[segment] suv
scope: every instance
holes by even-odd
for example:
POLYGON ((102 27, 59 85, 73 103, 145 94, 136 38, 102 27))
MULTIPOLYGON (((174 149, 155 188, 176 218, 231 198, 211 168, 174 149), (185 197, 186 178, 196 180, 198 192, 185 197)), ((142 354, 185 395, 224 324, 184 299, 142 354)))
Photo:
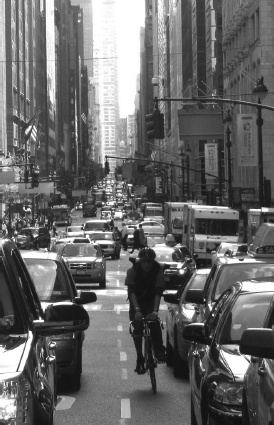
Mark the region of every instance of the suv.
POLYGON ((110 225, 108 220, 97 219, 99 220, 94 219, 96 220, 90 220, 85 223, 83 228, 85 237, 86 236, 94 234, 92 233, 96 233, 99 231, 111 231, 110 225))
POLYGON ((195 317, 193 321, 204 322, 208 316, 219 297, 236 282, 248 279, 266 277, 274 277, 274 258, 252 257, 248 255, 245 255, 241 257, 225 257, 217 259, 216 263, 212 266, 211 271, 206 281, 205 288, 203 289, 189 290, 186 296, 186 302, 197 304, 195 317))
POLYGON ((0 290, 0 325, 1 347, 1 362, 0 366, 1 380, 0 398, 2 411, 4 419, 3 423, 12 423, 16 419, 16 425, 28 424, 33 425, 39 424, 48 425, 53 425, 55 408, 57 402, 56 383, 56 368, 55 353, 56 343, 49 338, 54 336, 72 332, 83 331, 89 327, 89 315, 82 306, 70 303, 58 303, 49 305, 43 310, 33 282, 27 268, 15 243, 9 239, 0 239, 0 277, 1 281, 0 290))

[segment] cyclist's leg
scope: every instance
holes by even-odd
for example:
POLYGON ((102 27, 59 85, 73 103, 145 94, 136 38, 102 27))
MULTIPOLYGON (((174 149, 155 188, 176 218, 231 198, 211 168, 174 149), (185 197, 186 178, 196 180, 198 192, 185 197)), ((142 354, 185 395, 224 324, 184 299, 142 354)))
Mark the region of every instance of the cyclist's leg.
POLYGON ((161 327, 160 323, 158 320, 149 324, 151 337, 156 357, 159 361, 164 361, 165 359, 165 348, 163 344, 162 330, 161 327))
POLYGON ((138 321, 134 320, 134 311, 130 311, 130 319, 133 323, 132 322, 133 330, 133 334, 132 334, 136 351, 137 357, 136 366, 135 370, 138 374, 142 374, 145 373, 144 363, 144 359, 142 349, 142 343, 143 327, 143 323, 138 321))

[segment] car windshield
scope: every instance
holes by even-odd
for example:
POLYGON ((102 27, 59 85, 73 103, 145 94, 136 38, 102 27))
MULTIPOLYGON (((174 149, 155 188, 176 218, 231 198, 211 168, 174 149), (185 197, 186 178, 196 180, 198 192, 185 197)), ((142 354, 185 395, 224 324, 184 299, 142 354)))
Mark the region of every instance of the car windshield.
POLYGON ((85 227, 85 231, 94 230, 103 230, 107 228, 108 227, 107 223, 103 222, 93 221, 95 222, 86 222, 85 227))
POLYGON ((98 248, 91 244, 66 244, 64 248, 62 254, 63 256, 68 257, 84 256, 85 257, 94 257, 99 256, 98 248))
POLYGON ((183 261, 183 257, 182 253, 178 250, 170 250, 158 249, 154 247, 154 250, 156 254, 156 260, 160 262, 179 262, 183 261))
POLYGON ((19 311, 17 307, 16 301, 11 290, 11 286, 7 280, 4 274, 0 270, 0 334, 11 333, 17 334, 24 333, 23 321, 19 319, 19 311))
POLYGON ((108 233, 104 232, 105 233, 101 232, 103 233, 95 233, 91 235, 91 239, 94 240, 113 240, 113 236, 112 233, 108 233))
POLYGON ((154 221, 145 221, 147 222, 142 222, 142 226, 144 227, 151 226, 160 226, 161 224, 161 223, 154 221))
POLYGON ((252 263, 251 264, 245 263, 226 265, 221 268, 217 277, 217 284, 215 290, 215 294, 214 299, 217 300, 221 294, 231 287, 235 282, 244 280, 249 279, 253 279, 265 277, 274 277, 274 264, 261 263, 252 263))
POLYGON ((236 300, 232 309, 228 315, 220 335, 220 344, 238 344, 244 331, 248 328, 258 328, 263 327, 273 295, 273 293, 267 293, 244 293, 238 296, 237 300, 236 300))
POLYGON ((46 259, 44 260, 38 259, 36 258, 34 259, 24 258, 31 276, 34 282, 40 301, 56 301, 67 300, 71 298, 70 296, 67 279, 65 272, 60 263, 53 260, 46 259))
POLYGON ((74 227, 69 227, 67 230, 67 232, 81 232, 83 231, 81 226, 72 226, 74 227))

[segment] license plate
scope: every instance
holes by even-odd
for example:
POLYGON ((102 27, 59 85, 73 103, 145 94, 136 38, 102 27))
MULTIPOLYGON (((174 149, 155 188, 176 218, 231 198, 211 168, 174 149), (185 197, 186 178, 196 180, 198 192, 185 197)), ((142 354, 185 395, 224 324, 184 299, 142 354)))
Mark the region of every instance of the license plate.
POLYGON ((86 273, 86 271, 84 270, 77 270, 77 275, 85 275, 86 273))

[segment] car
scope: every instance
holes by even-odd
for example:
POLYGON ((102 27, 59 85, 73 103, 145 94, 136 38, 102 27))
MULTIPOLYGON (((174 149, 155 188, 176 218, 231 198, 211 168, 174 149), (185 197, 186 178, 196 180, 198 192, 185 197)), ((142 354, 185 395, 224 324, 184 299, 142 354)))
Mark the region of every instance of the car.
POLYGON ((157 234, 164 235, 165 233, 165 226, 161 223, 155 220, 147 220, 145 221, 141 221, 140 224, 142 224, 143 229, 146 235, 148 235, 153 234, 153 235, 157 234))
MULTIPOLYGON (((21 253, 32 278, 40 301, 45 311, 49 304, 61 302, 69 302, 80 305, 95 302, 97 299, 96 293, 88 291, 77 291, 73 278, 63 258, 58 253, 28 250, 21 253)), ((78 333, 73 332, 65 335, 57 335, 52 339, 56 344, 57 377, 63 381, 70 389, 79 390, 82 370, 82 348, 85 335, 83 331, 78 333)))
POLYGON ((239 256, 247 254, 247 249, 248 247, 246 243, 238 243, 222 242, 219 246, 215 252, 215 250, 211 252, 212 255, 211 259, 211 263, 212 265, 216 262, 217 258, 223 257, 226 256, 239 256))
POLYGON ((211 271, 207 279, 204 290, 197 289, 196 291, 189 290, 185 301, 196 304, 195 314, 197 322, 204 322, 220 296, 233 285, 236 281, 254 278, 274 276, 274 258, 269 258, 261 257, 255 258, 248 255, 237 257, 227 257, 219 258, 216 263, 212 266, 211 271))
POLYGON ((84 232, 83 227, 82 225, 74 225, 72 226, 68 226, 66 229, 67 236, 70 237, 84 236, 84 232))
POLYGON ((246 329, 241 336, 240 345, 240 351, 243 355, 252 356, 244 377, 242 403, 242 424, 247 425, 273 424, 274 382, 274 345, 273 322, 273 314, 272 319, 266 328, 256 328, 246 329))
POLYGON ((147 245, 148 246, 153 248, 156 245, 161 244, 165 244, 165 236, 163 235, 155 235, 151 234, 146 237, 147 245))
POLYGON ((195 269, 192 264, 188 259, 185 259, 183 255, 179 249, 175 247, 171 247, 164 245, 157 245, 152 248, 156 254, 156 260, 165 268, 164 273, 165 277, 166 287, 173 288, 179 286, 185 282, 195 269))
MULTIPOLYGON (((272 327, 274 323, 273 314, 274 278, 268 278, 254 279, 237 282, 219 298, 211 312, 204 323, 193 323, 186 326, 183 332, 183 337, 192 342, 188 357, 190 389, 191 393, 191 422, 200 425, 210 423, 218 425, 229 424, 242 424, 242 409, 244 376, 249 366, 251 358, 240 353, 239 345, 244 331, 249 328, 272 327)), ((255 386, 255 381, 251 385, 255 386)))
POLYGON ((49 304, 44 311, 27 267, 15 243, 8 238, 0 239, 0 271, 1 275, 0 296, 1 301, 0 320, 1 348, 1 361, 0 365, 1 383, 0 399, 1 403, 1 424, 53 425, 57 401, 55 343, 50 339, 57 335, 62 335, 74 332, 81 332, 87 329, 89 325, 89 316, 82 306, 70 302, 49 304))
POLYGON ((123 215, 122 211, 116 210, 114 213, 114 220, 121 220, 123 219, 123 215))
POLYGON ((203 289, 208 275, 210 271, 210 268, 202 268, 195 271, 189 279, 186 284, 181 285, 176 293, 172 293, 164 294, 163 297, 168 306, 166 318, 166 362, 168 366, 173 366, 174 377, 187 377, 189 372, 187 362, 188 352, 191 344, 183 338, 183 331, 186 325, 192 323, 195 306, 194 304, 185 303, 185 297, 189 289, 196 289, 198 288, 203 289))
POLYGON ((194 253, 192 256, 189 250, 185 245, 181 244, 176 244, 175 247, 179 249, 183 255, 183 256, 185 260, 188 264, 190 270, 193 272, 196 270, 196 264, 195 260, 196 256, 194 253))
POLYGON ((87 221, 86 222, 83 227, 84 227, 84 235, 87 236, 92 235, 95 231, 95 233, 99 231, 111 231, 110 225, 108 220, 105 220, 96 219, 87 221))
POLYGON ((53 252, 60 252, 65 244, 70 242, 71 243, 91 243, 91 241, 89 237, 74 237, 68 238, 70 237, 67 237, 63 238, 59 238, 54 241, 51 247, 50 251, 53 252))
POLYGON ((102 251, 104 257, 111 257, 111 259, 120 259, 121 247, 121 239, 119 236, 115 236, 113 232, 96 232, 98 233, 93 233, 90 237, 91 241, 96 241, 96 242, 100 247, 102 251))
POLYGON ((83 204, 81 203, 77 203, 75 207, 75 210, 79 210, 79 211, 83 210, 83 204))
POLYGON ((89 286, 94 283, 99 283, 99 287, 102 289, 106 287, 106 262, 104 258, 99 244, 95 243, 65 243, 59 252, 64 258, 77 286, 89 286))
POLYGON ((39 232, 38 227, 25 227, 20 230, 21 231, 15 232, 14 237, 13 239, 19 249, 26 249, 26 241, 29 230, 32 234, 34 239, 37 237, 39 232))

